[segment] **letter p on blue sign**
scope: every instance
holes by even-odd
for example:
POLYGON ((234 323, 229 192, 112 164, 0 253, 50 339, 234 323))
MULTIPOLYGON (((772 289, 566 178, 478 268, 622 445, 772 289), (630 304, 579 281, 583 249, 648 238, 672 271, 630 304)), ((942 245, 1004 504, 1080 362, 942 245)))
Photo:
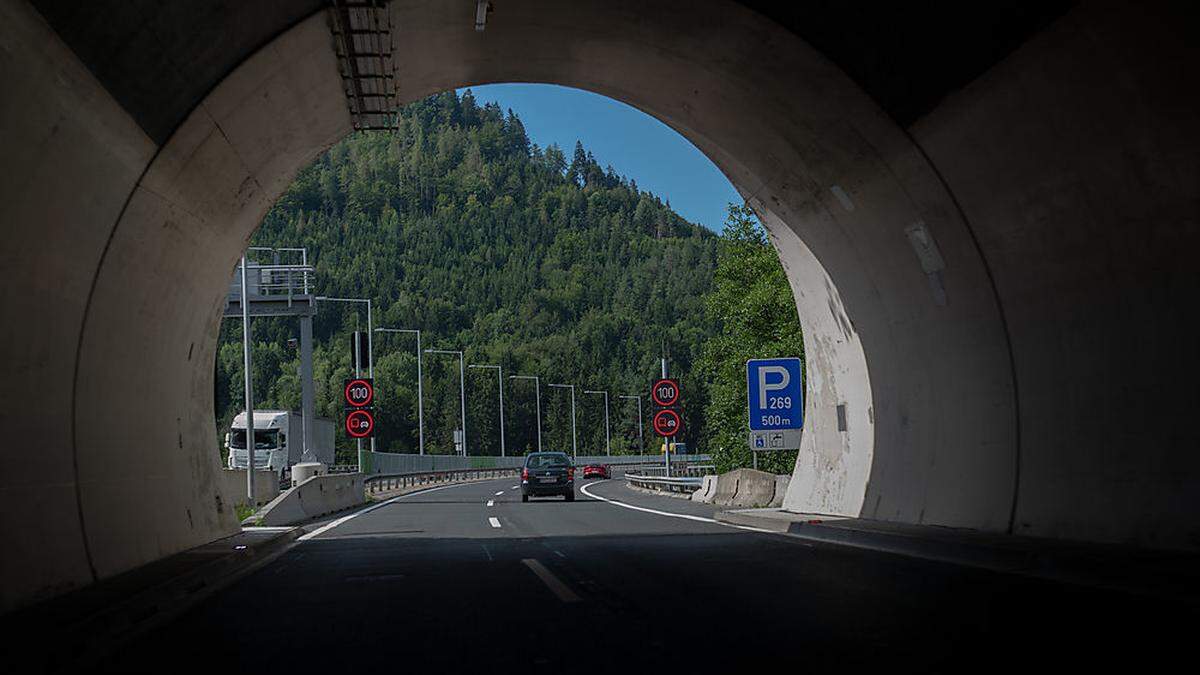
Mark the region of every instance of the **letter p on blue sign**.
POLYGON ((801 359, 793 358, 757 359, 747 361, 748 408, 748 419, 750 431, 800 429, 803 425, 803 400, 801 359))

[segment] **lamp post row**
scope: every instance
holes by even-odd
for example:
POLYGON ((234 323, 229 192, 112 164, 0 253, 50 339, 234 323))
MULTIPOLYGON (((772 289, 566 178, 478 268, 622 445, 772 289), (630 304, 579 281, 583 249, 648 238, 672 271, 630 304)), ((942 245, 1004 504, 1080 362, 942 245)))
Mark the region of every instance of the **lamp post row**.
MULTIPOLYGON (((370 332, 415 334, 416 339, 418 400, 419 453, 424 456, 423 386, 422 353, 458 356, 460 364, 460 424, 463 436, 463 455, 467 454, 464 358, 462 350, 421 349, 421 331, 416 329, 402 329, 381 327, 372 329, 370 325, 370 300, 331 298, 321 296, 318 300, 350 302, 365 302, 368 307, 368 328, 370 332)), ((498 380, 500 449, 502 458, 507 456, 504 425, 504 379, 502 366, 491 364, 468 364, 467 368, 496 369, 498 380)), ((543 450, 540 392, 540 376, 522 375, 510 375, 509 379, 534 380, 535 388, 538 452, 543 450)), ((571 405, 572 451, 573 456, 578 456, 575 393, 576 385, 547 383, 549 387, 569 389, 571 405)), ((584 390, 585 394, 604 395, 605 410, 606 454, 611 455, 611 435, 609 415, 609 392, 605 390, 584 390)), ((623 399, 637 400, 639 448, 644 454, 643 425, 641 395, 617 395, 623 399)), ((373 354, 369 359, 369 374, 373 377, 373 354)), ((372 351, 370 339, 368 339, 368 353, 372 351)))

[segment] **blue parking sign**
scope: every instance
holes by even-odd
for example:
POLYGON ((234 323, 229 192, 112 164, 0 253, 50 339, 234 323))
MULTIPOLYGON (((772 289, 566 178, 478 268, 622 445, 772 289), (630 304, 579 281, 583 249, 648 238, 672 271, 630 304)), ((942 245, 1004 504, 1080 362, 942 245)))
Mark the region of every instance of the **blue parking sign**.
POLYGON ((749 428, 753 431, 784 430, 801 429, 803 424, 803 400, 801 362, 800 358, 778 358, 774 359, 755 359, 747 362, 749 428))

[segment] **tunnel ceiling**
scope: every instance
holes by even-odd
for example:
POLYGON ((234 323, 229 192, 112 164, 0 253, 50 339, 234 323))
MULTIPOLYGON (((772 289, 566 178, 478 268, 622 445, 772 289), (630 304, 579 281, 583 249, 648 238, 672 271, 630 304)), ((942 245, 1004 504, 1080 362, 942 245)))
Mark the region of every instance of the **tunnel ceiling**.
POLYGON ((793 2, 762 0, 745 0, 741 2, 790 29, 835 63, 874 99, 892 118, 905 127, 934 108, 943 97, 975 79, 1025 41, 1031 35, 1076 4, 1061 0, 1046 0, 1039 2, 964 2, 957 0, 893 3, 870 0, 828 0, 793 2))
MULTIPOLYGON (((252 53, 301 20, 330 4, 324 0, 176 0, 168 4, 153 0, 94 0, 85 4, 69 0, 31 0, 34 5, 97 78, 157 143, 161 145, 211 89, 252 53)), ((855 80, 892 118, 905 127, 933 108, 944 96, 970 82, 1038 30, 1075 4, 1063 0, 978 4, 953 1, 892 4, 863 0, 830 0, 783 3, 760 0, 742 0, 742 4, 775 20, 814 46, 855 80)))

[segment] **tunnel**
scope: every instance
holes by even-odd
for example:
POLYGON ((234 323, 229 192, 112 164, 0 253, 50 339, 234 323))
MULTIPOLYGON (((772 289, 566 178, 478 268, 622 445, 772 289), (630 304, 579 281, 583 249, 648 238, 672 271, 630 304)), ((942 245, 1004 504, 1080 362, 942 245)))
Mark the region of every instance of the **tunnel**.
MULTIPOLYGON (((397 104, 466 86, 506 82, 548 83, 586 89, 632 105, 671 126, 710 157, 764 222, 789 276, 805 336, 809 377, 804 438, 784 504, 785 510, 1063 540, 1194 550, 1200 545, 1200 461, 1193 427, 1198 367, 1191 309, 1200 277, 1192 254, 1200 240, 1200 120, 1191 68, 1198 56, 1180 5, 1107 2, 1007 4, 970 9, 947 3, 893 10, 867 3, 812 3, 781 9, 759 2, 497 0, 478 31, 475 2, 394 0, 385 6, 395 34, 397 104)), ((300 169, 354 129, 332 37, 328 4, 309 0, 266 3, 3 0, 0 5, 2 215, 0 413, 8 433, 0 475, 1 611, 24 607, 235 532, 234 495, 221 494, 213 417, 213 360, 226 285, 257 224, 300 169)))

